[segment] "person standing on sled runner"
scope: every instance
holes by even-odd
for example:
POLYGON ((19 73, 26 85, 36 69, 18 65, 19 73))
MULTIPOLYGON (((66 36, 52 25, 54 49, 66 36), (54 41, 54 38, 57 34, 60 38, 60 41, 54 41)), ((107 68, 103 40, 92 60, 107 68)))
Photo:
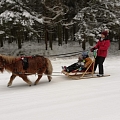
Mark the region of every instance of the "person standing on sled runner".
POLYGON ((98 64, 99 70, 99 74, 96 76, 101 77, 105 74, 104 73, 103 64, 107 55, 107 52, 110 45, 110 40, 108 38, 108 31, 105 31, 101 32, 101 37, 97 43, 92 49, 91 47, 91 52, 94 52, 94 50, 97 50, 97 55, 95 59, 94 70, 95 72, 98 64))
POLYGON ((78 71, 85 71, 86 69, 92 62, 91 58, 89 58, 88 53, 89 52, 86 51, 82 52, 82 58, 80 57, 78 58, 78 62, 75 63, 67 67, 66 66, 62 67, 63 70, 67 72, 78 71))

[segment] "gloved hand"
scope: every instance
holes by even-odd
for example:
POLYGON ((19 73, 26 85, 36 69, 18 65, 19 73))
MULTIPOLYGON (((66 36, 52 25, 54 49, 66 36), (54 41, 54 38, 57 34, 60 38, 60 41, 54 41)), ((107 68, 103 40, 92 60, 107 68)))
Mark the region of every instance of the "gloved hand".
POLYGON ((92 53, 95 49, 96 48, 91 48, 90 50, 92 53))
POLYGON ((77 70, 81 71, 87 69, 83 66, 82 66, 77 70))
POLYGON ((83 70, 82 69, 81 66, 78 70, 79 71, 83 70))

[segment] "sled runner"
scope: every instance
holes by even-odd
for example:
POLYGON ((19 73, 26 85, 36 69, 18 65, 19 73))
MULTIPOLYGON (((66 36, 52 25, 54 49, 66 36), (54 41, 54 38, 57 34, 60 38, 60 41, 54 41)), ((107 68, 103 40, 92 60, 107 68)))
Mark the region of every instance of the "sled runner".
MULTIPOLYGON (((62 71, 62 73, 66 75, 68 77, 75 80, 85 79, 94 78, 102 78, 95 75, 97 74, 93 74, 90 72, 86 72, 86 74, 83 73, 85 72, 79 72, 73 73, 71 72, 69 73, 65 71, 62 71)), ((111 75, 106 75, 108 74, 101 76, 103 77, 107 77, 111 75)))

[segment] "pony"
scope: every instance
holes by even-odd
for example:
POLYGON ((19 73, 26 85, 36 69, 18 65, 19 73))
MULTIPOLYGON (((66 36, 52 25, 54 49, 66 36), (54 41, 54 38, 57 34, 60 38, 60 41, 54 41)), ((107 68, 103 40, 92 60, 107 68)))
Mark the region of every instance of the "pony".
POLYGON ((8 87, 12 85, 12 83, 16 76, 18 76, 22 78, 24 82, 25 81, 30 87, 32 84, 32 82, 28 79, 27 75, 37 74, 38 75, 37 79, 34 83, 34 85, 37 85, 43 74, 43 73, 47 75, 49 83, 51 81, 52 77, 51 77, 53 70, 53 68, 51 62, 48 58, 38 55, 30 56, 20 57, 16 57, 12 56, 2 55, 0 53, 0 71, 2 74, 5 70, 12 73, 12 74, 9 81, 7 85, 8 87))

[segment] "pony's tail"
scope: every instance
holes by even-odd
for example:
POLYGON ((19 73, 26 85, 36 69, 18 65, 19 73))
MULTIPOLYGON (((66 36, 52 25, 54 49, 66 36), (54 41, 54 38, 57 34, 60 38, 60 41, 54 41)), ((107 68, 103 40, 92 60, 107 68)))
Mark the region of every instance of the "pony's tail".
POLYGON ((49 75, 52 75, 53 69, 53 67, 50 60, 47 58, 46 57, 47 63, 47 67, 46 65, 47 68, 45 72, 45 74, 49 76, 50 80, 51 79, 53 78, 49 75))

